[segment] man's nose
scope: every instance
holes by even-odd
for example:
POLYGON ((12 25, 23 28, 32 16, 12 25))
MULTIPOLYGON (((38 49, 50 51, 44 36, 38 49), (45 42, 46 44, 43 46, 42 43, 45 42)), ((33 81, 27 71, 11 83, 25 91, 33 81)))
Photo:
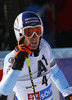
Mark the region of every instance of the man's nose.
POLYGON ((36 34, 34 34, 32 38, 37 38, 36 34))

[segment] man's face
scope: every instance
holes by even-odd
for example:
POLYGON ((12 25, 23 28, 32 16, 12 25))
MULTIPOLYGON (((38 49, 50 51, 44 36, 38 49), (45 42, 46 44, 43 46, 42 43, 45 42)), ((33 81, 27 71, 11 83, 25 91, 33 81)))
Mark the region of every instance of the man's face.
POLYGON ((34 50, 38 48, 40 37, 38 37, 34 34, 32 38, 29 38, 25 37, 24 43, 30 46, 32 51, 33 50, 34 50))

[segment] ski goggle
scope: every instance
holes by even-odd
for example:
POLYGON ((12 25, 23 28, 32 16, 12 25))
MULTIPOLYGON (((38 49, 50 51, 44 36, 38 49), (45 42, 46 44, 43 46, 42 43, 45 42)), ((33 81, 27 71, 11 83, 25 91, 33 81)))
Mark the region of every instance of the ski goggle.
POLYGON ((43 27, 39 25, 39 26, 32 27, 34 26, 30 27, 32 26, 24 28, 23 32, 24 30, 24 36, 28 38, 32 38, 34 35, 34 34, 38 37, 42 36, 43 32, 43 27))

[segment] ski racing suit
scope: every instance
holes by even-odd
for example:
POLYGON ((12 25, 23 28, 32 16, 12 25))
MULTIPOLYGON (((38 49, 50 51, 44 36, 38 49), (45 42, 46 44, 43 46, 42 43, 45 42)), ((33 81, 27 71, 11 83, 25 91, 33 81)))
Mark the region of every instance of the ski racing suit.
MULTIPOLYGON (((58 89, 63 95, 64 96, 66 95, 66 91, 70 91, 71 90, 68 83, 67 82, 62 72, 59 68, 52 54, 51 48, 49 44, 42 38, 40 42, 39 49, 39 54, 38 56, 34 56, 33 52, 32 55, 29 55, 29 61, 32 75, 35 89, 37 100, 53 100, 52 93, 52 87, 51 78, 52 80, 58 89)), ((25 60, 24 63, 23 67, 21 71, 19 70, 14 70, 10 67, 13 65, 14 57, 15 57, 14 50, 12 51, 8 54, 6 56, 4 60, 4 63, 3 76, 2 80, 0 84, 0 92, 4 94, 5 95, 9 95, 13 89, 15 95, 15 99, 18 100, 34 100, 34 96, 33 94, 31 82, 29 74, 28 65, 27 67, 27 63, 25 60)))

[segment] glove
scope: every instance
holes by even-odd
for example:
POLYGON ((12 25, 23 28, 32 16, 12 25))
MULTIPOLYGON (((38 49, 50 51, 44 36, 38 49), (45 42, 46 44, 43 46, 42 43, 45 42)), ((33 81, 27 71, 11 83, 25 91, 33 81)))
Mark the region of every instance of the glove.
POLYGON ((15 57, 14 62, 11 68, 15 70, 22 70, 25 59, 26 56, 27 58, 30 53, 31 55, 31 47, 29 45, 23 44, 24 40, 24 36, 22 36, 18 42, 18 46, 15 47, 15 57))
POLYGON ((72 94, 70 95, 65 97, 65 100, 72 100, 72 94))

